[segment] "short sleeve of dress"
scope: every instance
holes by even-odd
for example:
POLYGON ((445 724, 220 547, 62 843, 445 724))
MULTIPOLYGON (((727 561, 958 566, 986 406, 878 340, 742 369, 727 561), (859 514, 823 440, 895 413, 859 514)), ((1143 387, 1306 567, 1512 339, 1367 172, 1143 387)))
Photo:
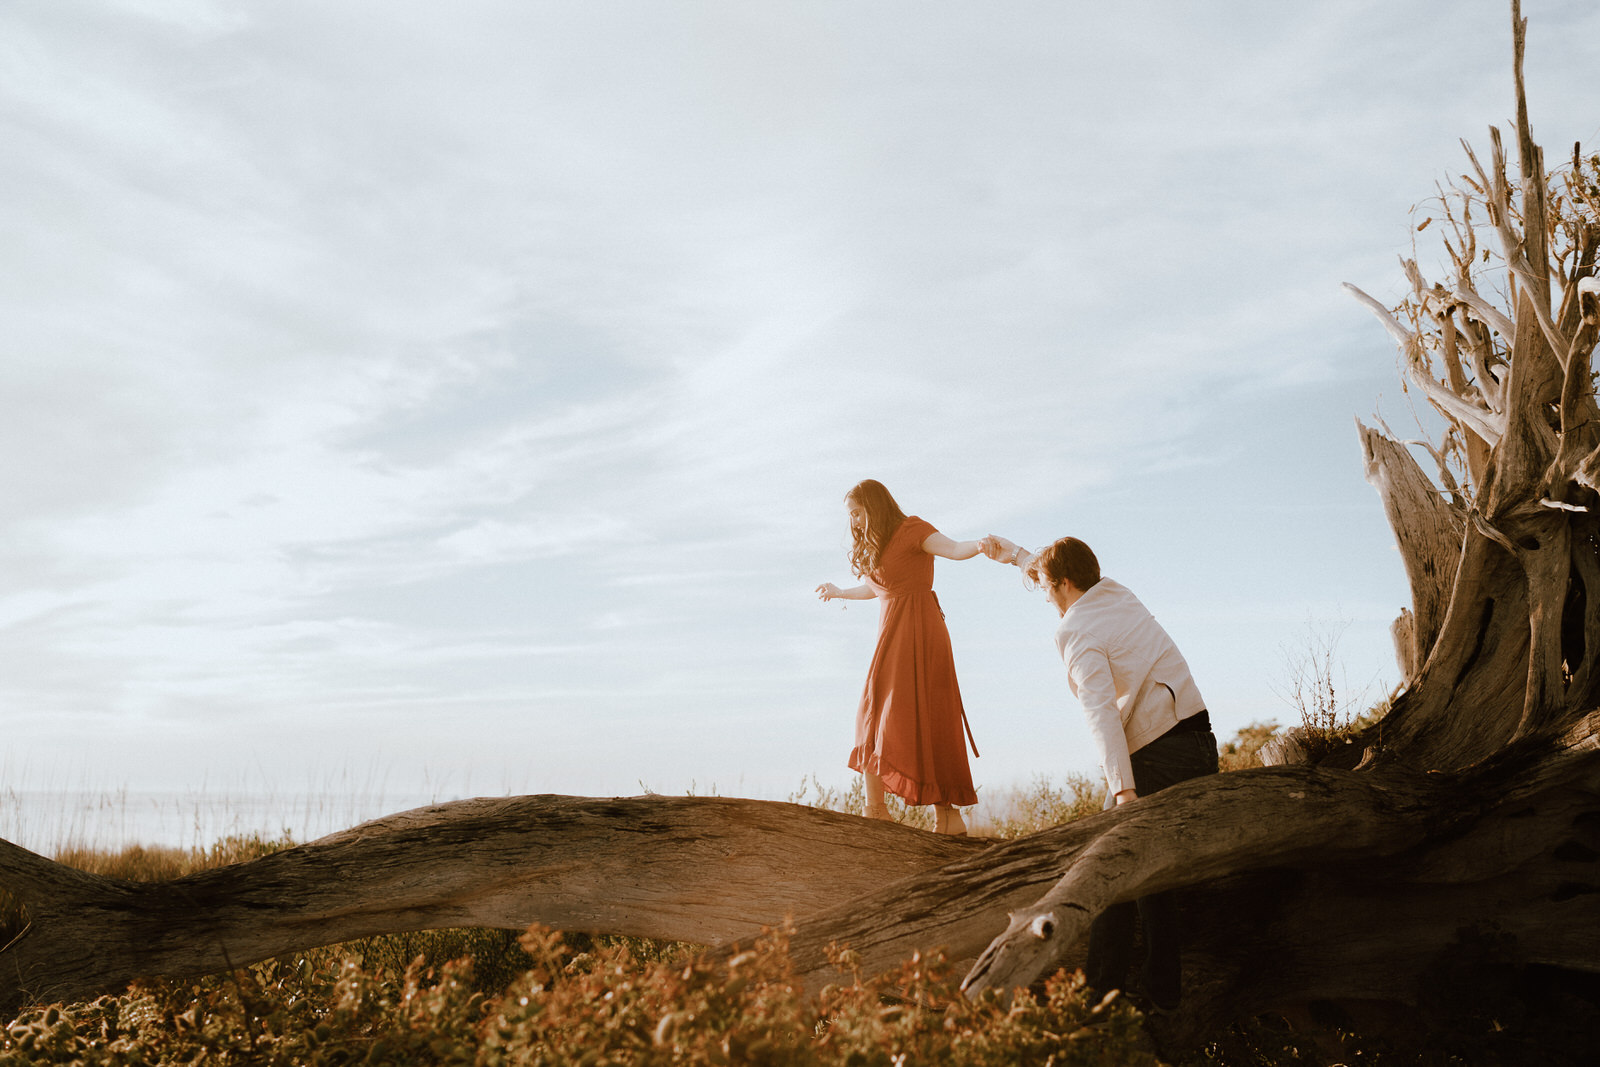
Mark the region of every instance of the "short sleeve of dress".
POLYGON ((908 516, 903 523, 905 537, 912 540, 919 545, 931 534, 938 532, 932 524, 917 516, 908 516))

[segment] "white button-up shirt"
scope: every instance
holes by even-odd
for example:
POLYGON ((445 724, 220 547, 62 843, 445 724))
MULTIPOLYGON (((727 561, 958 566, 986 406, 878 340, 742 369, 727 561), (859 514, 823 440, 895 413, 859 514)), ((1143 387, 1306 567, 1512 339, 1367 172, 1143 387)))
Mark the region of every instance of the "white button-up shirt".
POLYGON ((1055 633, 1055 643, 1067 668, 1070 688, 1082 704, 1107 783, 1107 806, 1113 804, 1116 793, 1135 787, 1130 755, 1177 724, 1207 708, 1175 643, 1132 592, 1113 580, 1103 577, 1065 612, 1055 633))

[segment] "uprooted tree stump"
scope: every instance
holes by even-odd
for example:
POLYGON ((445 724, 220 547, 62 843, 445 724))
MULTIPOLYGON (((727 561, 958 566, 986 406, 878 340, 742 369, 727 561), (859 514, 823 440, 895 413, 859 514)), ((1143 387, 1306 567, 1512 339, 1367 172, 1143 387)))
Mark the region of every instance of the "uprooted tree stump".
POLYGON ((1412 294, 1394 309, 1354 289, 1400 345, 1410 383, 1445 420, 1442 440, 1418 443, 1436 462, 1432 477, 1391 433, 1360 427, 1368 477, 1379 492, 1407 569, 1412 603, 1394 627, 1403 684, 1383 718, 1311 763, 1243 771, 1188 782, 1111 811, 1003 844, 958 840, 793 805, 718 798, 588 799, 550 796, 466 801, 403 813, 258 860, 165 883, 133 884, 80 873, 0 842, 0 884, 25 906, 26 929, 0 952, 0 1002, 84 997, 146 975, 194 975, 243 965, 280 953, 378 933, 452 926, 552 926, 726 946, 786 920, 795 925, 790 952, 807 981, 826 980, 828 943, 850 944, 870 969, 940 946, 970 966, 964 989, 1024 986, 1080 956, 1086 924, 1105 906, 1158 890, 1179 890, 1187 919, 1184 1005, 1167 1027, 1178 1040, 1268 1009, 1380 1020, 1413 1007, 1463 938, 1489 930, 1514 958, 1557 982, 1600 974, 1600 537, 1600 417, 1592 363, 1600 312, 1594 262, 1600 237, 1600 156, 1582 157, 1550 175, 1529 129, 1522 74, 1525 23, 1512 0, 1519 174, 1509 175, 1498 130, 1487 169, 1468 150, 1474 172, 1437 199, 1454 276, 1431 286, 1408 260, 1412 294), (1492 272, 1478 246, 1479 215, 1498 240, 1503 268, 1492 272), (1481 294, 1503 290, 1503 308, 1481 294))

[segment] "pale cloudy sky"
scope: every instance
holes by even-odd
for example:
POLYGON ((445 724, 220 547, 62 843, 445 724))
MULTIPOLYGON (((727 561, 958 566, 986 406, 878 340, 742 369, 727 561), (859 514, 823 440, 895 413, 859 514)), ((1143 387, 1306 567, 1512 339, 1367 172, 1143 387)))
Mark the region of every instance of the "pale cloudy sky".
MULTIPOLYGON (((1398 300, 1416 205, 1512 112, 1507 5, 1499 0, 1355 0, 1319 3, 633 3, 14 0, 0 8, 0 449, 0 697, 10 781, 36 786, 294 788, 343 776, 399 791, 788 794, 808 775, 841 786, 877 608, 818 604, 813 586, 847 579, 842 492, 870 475, 951 536, 1084 537, 1178 638, 1224 735, 1253 720, 1295 717, 1278 692, 1312 627, 1345 626, 1339 649, 1349 689, 1381 695, 1395 679, 1386 626, 1408 595, 1377 498, 1362 480, 1352 416, 1412 420, 1387 336, 1338 283, 1398 300)), ((1095 767, 1050 638, 1055 613, 1008 570, 981 560, 938 567, 985 788, 1095 767)), ((1600 11, 1590 0, 1526 0, 1533 129, 1553 160, 1600 139, 1593 85, 1600 11)))

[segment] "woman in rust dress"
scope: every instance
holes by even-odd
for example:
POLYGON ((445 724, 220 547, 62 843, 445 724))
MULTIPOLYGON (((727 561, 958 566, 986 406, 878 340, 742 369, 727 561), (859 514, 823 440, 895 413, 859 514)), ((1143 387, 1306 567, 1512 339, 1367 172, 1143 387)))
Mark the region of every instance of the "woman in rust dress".
POLYGON ((815 591, 823 599, 881 600, 879 636, 858 712, 855 744, 847 765, 865 775, 868 817, 890 819, 884 800, 885 790, 900 797, 909 805, 934 805, 938 833, 963 834, 967 831, 958 807, 977 804, 965 747, 971 738, 960 695, 948 631, 933 588, 934 555, 961 561, 981 554, 980 541, 952 541, 920 517, 905 515, 881 482, 865 480, 850 490, 845 499, 852 531, 851 568, 865 583, 845 590, 826 582, 815 591))

